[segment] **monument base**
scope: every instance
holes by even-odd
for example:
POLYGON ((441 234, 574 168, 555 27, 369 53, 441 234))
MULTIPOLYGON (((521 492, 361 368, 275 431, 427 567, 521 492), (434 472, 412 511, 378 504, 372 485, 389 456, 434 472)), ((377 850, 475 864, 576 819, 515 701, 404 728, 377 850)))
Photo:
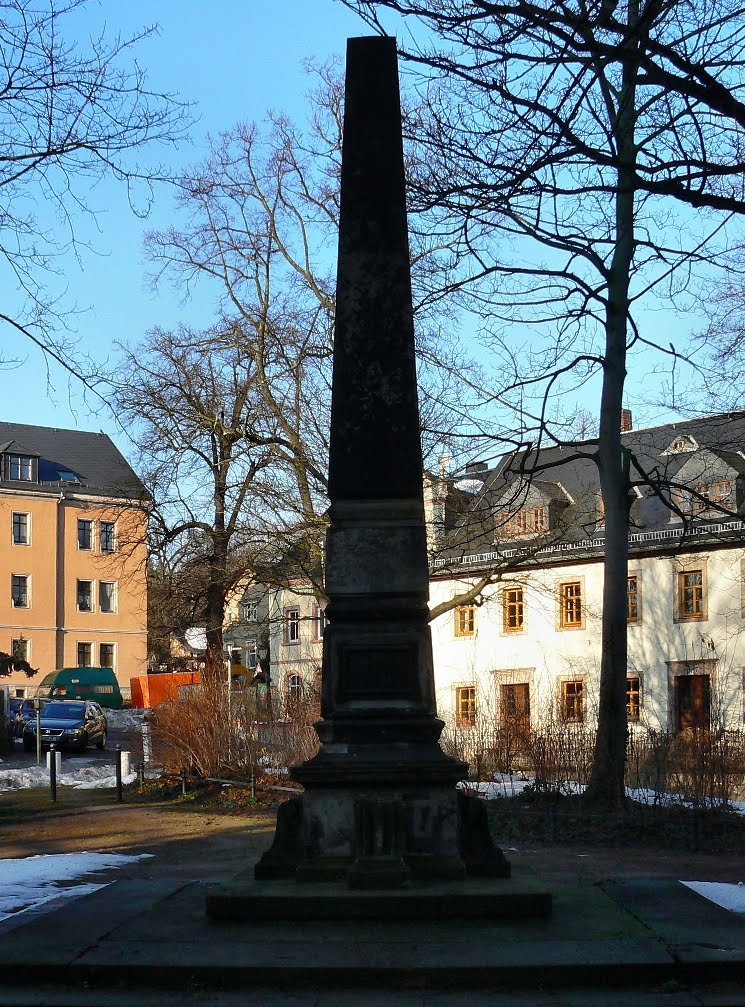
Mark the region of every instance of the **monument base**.
POLYGON ((274 842, 255 866, 254 875, 260 881, 291 879, 301 882, 344 881, 353 888, 396 888, 406 886, 410 880, 459 880, 467 876, 509 878, 510 864, 492 840, 485 808, 479 798, 453 788, 414 787, 371 791, 337 788, 309 790, 279 807, 274 842))
POLYGON ((206 907, 208 917, 215 922, 251 922, 376 920, 381 921, 430 921, 454 919, 475 920, 511 920, 548 918, 552 911, 552 896, 532 873, 522 870, 514 878, 477 880, 425 882, 414 880, 403 889, 362 890, 349 888, 345 882, 330 882, 312 885, 302 885, 291 881, 266 883, 239 878, 231 885, 218 889, 207 896, 206 907))

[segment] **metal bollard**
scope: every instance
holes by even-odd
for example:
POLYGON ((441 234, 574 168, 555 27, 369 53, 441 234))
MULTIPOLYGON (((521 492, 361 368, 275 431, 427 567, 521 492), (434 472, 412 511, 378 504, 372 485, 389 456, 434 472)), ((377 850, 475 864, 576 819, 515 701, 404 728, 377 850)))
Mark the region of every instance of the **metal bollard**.
POLYGON ((122 753, 121 746, 117 746, 116 751, 116 785, 118 802, 123 802, 122 771, 122 753))
POLYGON ((147 712, 143 714, 142 727, 142 739, 143 759, 144 763, 149 765, 153 761, 152 754, 152 714, 147 712))
POLYGON ((49 758, 50 787, 51 795, 51 801, 56 803, 57 799, 57 751, 54 743, 50 745, 49 758))

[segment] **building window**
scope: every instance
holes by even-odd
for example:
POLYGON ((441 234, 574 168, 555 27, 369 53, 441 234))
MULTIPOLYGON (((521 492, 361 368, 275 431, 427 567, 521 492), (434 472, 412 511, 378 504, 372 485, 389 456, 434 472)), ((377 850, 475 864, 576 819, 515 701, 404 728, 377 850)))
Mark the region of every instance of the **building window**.
POLYGON ((285 610, 285 644, 298 644, 300 641, 300 613, 298 608, 294 608, 285 610))
POLYGON ((115 532, 115 523, 108 521, 101 521, 99 529, 100 539, 100 548, 102 553, 111 553, 115 552, 116 545, 115 532))
POLYGON ((731 481, 722 480, 709 483, 703 482, 694 485, 692 490, 680 489, 674 489, 672 494, 674 503, 683 514, 689 517, 718 517, 726 519, 727 515, 722 513, 720 509, 734 511, 736 507, 734 499, 734 485, 731 481))
POLYGON ((90 667, 92 664, 92 644, 87 642, 78 642, 77 647, 77 667, 90 667))
POLYGON ((11 640, 11 654, 14 660, 29 662, 30 654, 29 641, 23 637, 11 640))
POLYGON ((77 580, 77 611, 88 612, 92 611, 92 582, 87 580, 77 580))
POLYGON ((627 576, 627 623, 631 624, 635 624, 639 622, 640 605, 639 604, 639 578, 637 574, 627 576))
POLYGON ((473 637, 475 634, 475 605, 458 605, 455 610, 455 637, 473 637))
POLYGON ((33 460, 31 457, 18 455, 10 455, 8 458, 8 465, 9 479, 15 481, 34 481, 33 468, 33 460))
POLYGON ((507 633, 521 632, 524 628, 524 595, 522 587, 505 589, 503 596, 503 629, 507 633))
POLYGON ((29 544, 29 515, 26 513, 18 513, 14 512, 12 516, 12 529, 13 543, 26 545, 29 544))
POLYGON ((560 584, 559 615, 560 628, 567 629, 583 628, 584 623, 584 611, 582 601, 582 586, 581 581, 574 581, 560 584))
POLYGON ((703 568, 677 572, 677 621, 693 621, 702 620, 706 618, 703 568))
POLYGON ((29 608, 29 578, 24 575, 12 575, 12 606, 18 608, 29 608))
POLYGON ((102 613, 112 613, 116 611, 116 582, 102 581, 99 584, 99 608, 102 613))
POLYGON ((114 649, 115 645, 110 643, 101 643, 99 647, 99 667, 114 668, 114 649))
POLYGON ((78 548, 81 550, 90 551, 93 547, 93 521, 85 519, 78 519, 77 526, 77 532, 78 548))
POLYGON ((640 680, 637 676, 632 678, 627 678, 626 685, 626 700, 627 718, 629 722, 638 722, 640 719, 640 712, 641 708, 640 699, 640 680))
POLYGON ((562 720, 566 723, 584 723, 584 684, 580 679, 561 682, 561 708, 562 720))
POLYGON ((314 632, 315 638, 318 642, 323 639, 327 622, 325 612, 320 606, 315 609, 314 616, 314 632))
POLYGON ((285 684, 287 701, 291 706, 300 702, 303 697, 303 682, 302 677, 298 674, 291 674, 286 677, 285 684))
POLYGON ((467 686, 456 688, 456 724, 460 727, 473 727, 476 722, 476 688, 473 686, 467 686))
POLYGON ((547 530, 548 526, 545 507, 541 506, 521 509, 515 512, 501 511, 497 513, 497 538, 508 540, 524 536, 541 534, 547 530))
POLYGON ((245 601, 241 603, 241 617, 243 621, 250 622, 256 622, 258 618, 258 603, 254 601, 245 601))
POLYGON ((254 671, 258 668, 258 645, 256 640, 246 642, 245 646, 247 665, 247 669, 254 671))

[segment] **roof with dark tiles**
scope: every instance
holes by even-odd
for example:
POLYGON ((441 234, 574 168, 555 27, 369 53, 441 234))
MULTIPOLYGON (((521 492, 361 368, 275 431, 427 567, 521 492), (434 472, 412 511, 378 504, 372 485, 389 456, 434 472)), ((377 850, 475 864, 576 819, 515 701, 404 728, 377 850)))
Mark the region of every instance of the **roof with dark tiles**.
MULTIPOLYGON (((14 454, 38 458, 38 483, 34 485, 35 490, 59 492, 60 488, 83 489, 108 496, 120 496, 130 499, 149 500, 147 491, 131 467, 109 437, 103 433, 28 425, 0 421, 0 454, 14 454)), ((0 486, 28 486, 28 482, 18 482, 0 477, 0 486)))
MULTIPOLYGON (((597 520, 600 491, 598 469, 592 458, 597 441, 588 440, 537 449, 530 447, 505 455, 487 472, 480 472, 484 484, 472 496, 459 521, 438 550, 436 566, 451 567, 451 562, 470 558, 476 567, 479 554, 487 558, 484 562, 498 562, 498 553, 508 554, 521 546, 520 541, 497 542, 496 527, 497 515, 535 503, 531 493, 559 501, 566 495, 572 500, 563 520, 567 526, 550 536, 566 544, 546 550, 537 559, 548 563, 559 548, 587 546, 588 555, 603 548, 603 527, 597 520)), ((631 512, 631 552, 652 547, 654 533, 666 533, 674 519, 671 511, 644 483, 649 476, 666 494, 670 494, 685 466, 690 473, 692 458, 715 458, 734 475, 737 485, 737 516, 716 515, 709 521, 711 536, 724 534, 712 526, 745 516, 745 410, 624 432, 620 438, 632 457, 631 476, 640 487, 631 512), (670 448, 679 437, 687 438, 694 449, 671 453, 670 448)), ((698 530, 702 544, 707 534, 704 520, 698 530)), ((727 533, 745 540, 745 532, 730 529, 727 533)), ((531 543, 524 539, 521 547, 530 550, 531 543)), ((678 483, 685 484, 684 472, 678 483)))

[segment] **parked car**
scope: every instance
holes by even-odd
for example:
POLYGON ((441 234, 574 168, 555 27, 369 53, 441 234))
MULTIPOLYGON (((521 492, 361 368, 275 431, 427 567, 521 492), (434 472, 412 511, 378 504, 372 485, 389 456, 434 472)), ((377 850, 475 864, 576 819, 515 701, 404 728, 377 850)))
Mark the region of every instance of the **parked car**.
MULTIPOLYGON (((104 712, 98 703, 90 701, 51 700, 47 702, 42 711, 40 721, 40 739, 42 748, 55 744, 59 749, 68 748, 84 751, 91 744, 95 744, 97 748, 102 749, 106 746, 107 724, 104 712)), ((23 731, 23 745, 25 751, 33 751, 37 748, 36 719, 31 719, 26 724, 23 731)))
POLYGON ((41 703, 42 711, 46 704, 46 700, 25 699, 21 701, 15 715, 14 724, 14 736, 18 738, 22 738, 25 726, 31 720, 36 720, 36 702, 41 703))

